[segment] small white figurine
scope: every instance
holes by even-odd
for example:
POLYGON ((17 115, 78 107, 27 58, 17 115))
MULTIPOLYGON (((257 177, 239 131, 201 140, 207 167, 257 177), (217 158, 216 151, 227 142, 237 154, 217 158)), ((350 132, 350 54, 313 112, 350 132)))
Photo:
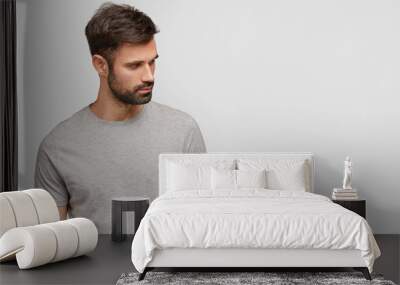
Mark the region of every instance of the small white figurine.
POLYGON ((344 174, 343 185, 343 189, 351 190, 352 188, 351 184, 352 180, 352 164, 351 159, 348 155, 344 163, 344 174))

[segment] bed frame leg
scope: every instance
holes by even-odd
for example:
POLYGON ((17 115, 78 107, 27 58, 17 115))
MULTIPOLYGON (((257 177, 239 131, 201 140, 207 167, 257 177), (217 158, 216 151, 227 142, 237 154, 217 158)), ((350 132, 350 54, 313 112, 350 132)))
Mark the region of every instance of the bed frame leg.
POLYGON ((146 274, 148 270, 146 267, 143 272, 139 274, 138 281, 140 281, 144 279, 146 274))
POLYGON ((367 267, 357 267, 353 269, 356 269, 354 270, 360 271, 362 272, 366 280, 372 280, 371 276, 367 267))

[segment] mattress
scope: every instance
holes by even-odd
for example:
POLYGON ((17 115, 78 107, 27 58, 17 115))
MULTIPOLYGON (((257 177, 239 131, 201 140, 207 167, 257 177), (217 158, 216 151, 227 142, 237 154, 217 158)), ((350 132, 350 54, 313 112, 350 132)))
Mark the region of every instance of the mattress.
POLYGON ((306 192, 281 190, 270 190, 253 188, 237 190, 223 189, 216 191, 187 189, 186 191, 167 192, 154 200, 142 221, 132 242, 132 261, 136 269, 141 273, 152 259, 156 250, 176 248, 183 249, 219 249, 223 248, 270 249, 308 249, 359 250, 366 266, 372 272, 374 260, 379 256, 380 252, 367 221, 360 216, 334 203, 325 196, 306 192))

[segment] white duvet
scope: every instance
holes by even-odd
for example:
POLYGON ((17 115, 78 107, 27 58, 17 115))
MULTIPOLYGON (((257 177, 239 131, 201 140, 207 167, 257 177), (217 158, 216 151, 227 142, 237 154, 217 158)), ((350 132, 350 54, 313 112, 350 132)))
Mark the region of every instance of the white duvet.
POLYGON ((258 189, 241 189, 236 191, 220 191, 216 192, 208 191, 190 190, 167 193, 154 200, 140 224, 132 244, 132 261, 136 269, 141 273, 152 258, 154 249, 177 248, 270 248, 335 249, 359 249, 367 267, 372 272, 374 260, 381 254, 368 223, 360 216, 334 203, 324 196, 305 192, 258 189))

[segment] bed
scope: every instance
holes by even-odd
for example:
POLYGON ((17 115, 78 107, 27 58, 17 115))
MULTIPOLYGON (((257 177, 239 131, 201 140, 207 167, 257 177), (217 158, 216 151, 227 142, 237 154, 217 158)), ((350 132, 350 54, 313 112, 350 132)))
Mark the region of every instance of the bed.
POLYGON ((152 202, 135 235, 132 244, 132 262, 140 274, 139 280, 143 279, 147 271, 157 268, 234 268, 243 272, 247 268, 294 267, 350 267, 362 271, 366 279, 370 279, 374 261, 381 254, 369 226, 364 218, 334 203, 329 198, 314 193, 314 161, 312 153, 209 153, 205 154, 159 154, 159 197, 152 202))

